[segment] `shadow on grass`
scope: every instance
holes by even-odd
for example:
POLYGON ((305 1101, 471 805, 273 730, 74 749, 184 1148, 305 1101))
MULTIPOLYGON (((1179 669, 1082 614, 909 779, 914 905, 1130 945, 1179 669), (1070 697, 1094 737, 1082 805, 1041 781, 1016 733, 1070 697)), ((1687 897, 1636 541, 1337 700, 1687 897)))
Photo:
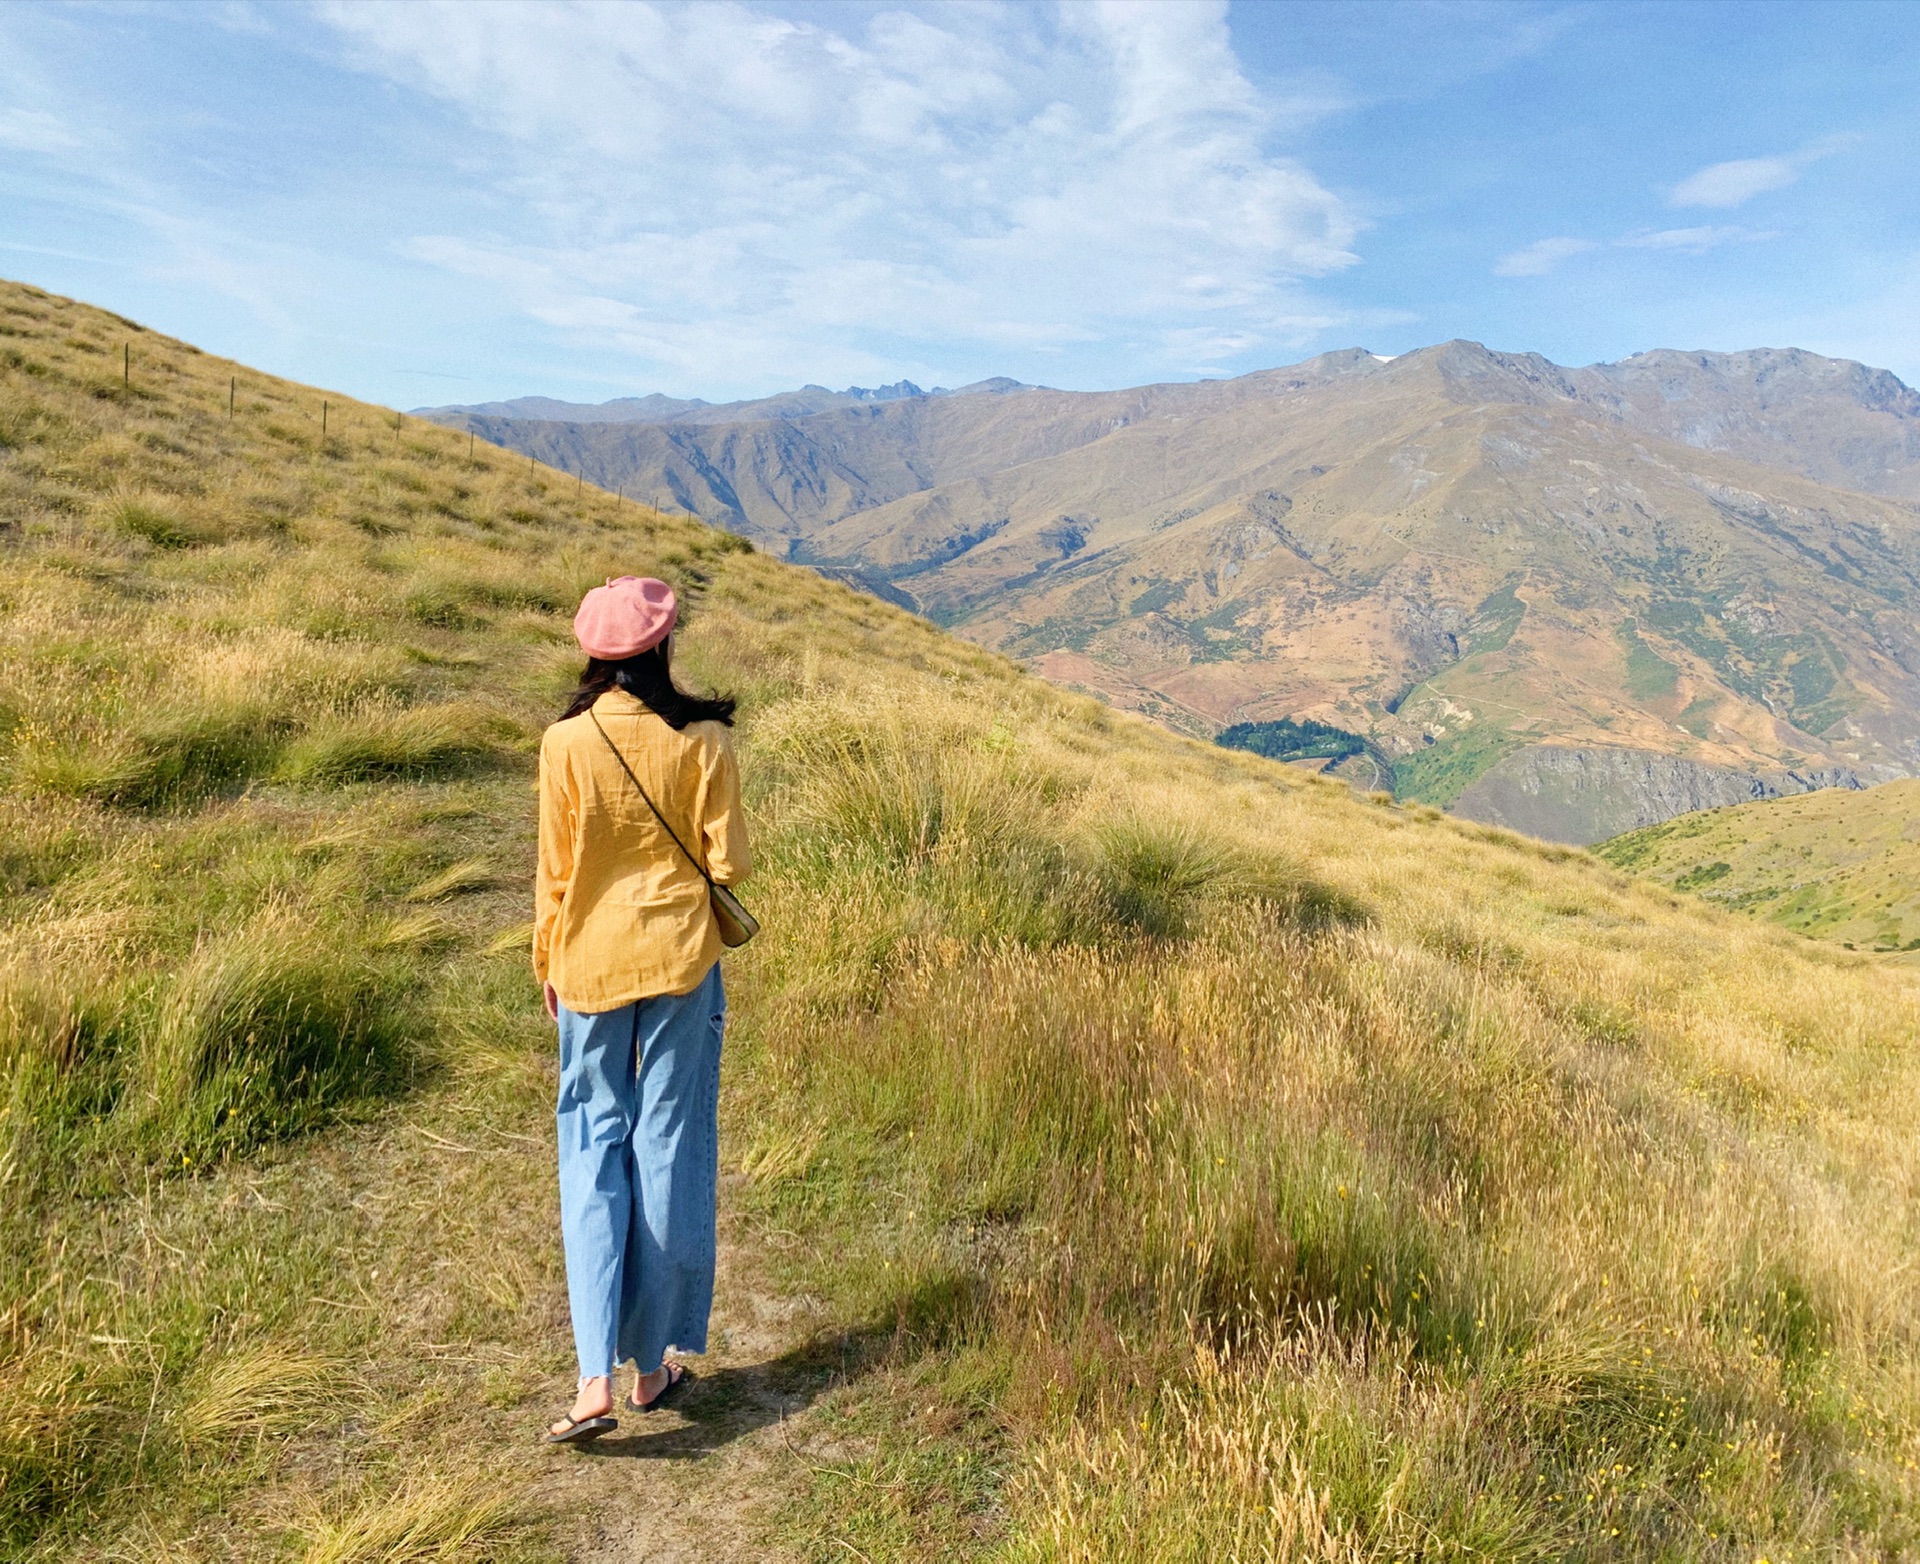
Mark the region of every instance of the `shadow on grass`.
POLYGON ((609 1459, 694 1460, 802 1411, 832 1388, 849 1384, 890 1363, 895 1364, 946 1343, 985 1303, 979 1279, 952 1272, 924 1277, 895 1303, 891 1313, 849 1330, 818 1335, 762 1363, 705 1369, 689 1364, 690 1379, 670 1412, 637 1415, 617 1402, 620 1430, 578 1449, 581 1454, 609 1459))
POLYGON ((692 1362, 686 1387, 667 1410, 636 1415, 622 1401, 615 1406, 621 1429, 577 1450, 579 1454, 603 1459, 692 1460, 735 1442, 804 1409, 834 1385, 845 1381, 867 1357, 836 1336, 814 1340, 766 1362, 706 1369, 692 1362))

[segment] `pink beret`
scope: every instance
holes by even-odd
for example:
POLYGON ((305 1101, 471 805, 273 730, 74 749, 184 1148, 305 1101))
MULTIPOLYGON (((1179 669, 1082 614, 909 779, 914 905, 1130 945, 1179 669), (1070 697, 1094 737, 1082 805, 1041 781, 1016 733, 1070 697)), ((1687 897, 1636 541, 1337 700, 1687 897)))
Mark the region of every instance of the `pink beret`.
POLYGON ((588 656, 608 661, 629 657, 658 645, 672 632, 677 619, 678 602, 670 586, 656 578, 611 577, 604 586, 588 590, 572 622, 576 639, 588 656))

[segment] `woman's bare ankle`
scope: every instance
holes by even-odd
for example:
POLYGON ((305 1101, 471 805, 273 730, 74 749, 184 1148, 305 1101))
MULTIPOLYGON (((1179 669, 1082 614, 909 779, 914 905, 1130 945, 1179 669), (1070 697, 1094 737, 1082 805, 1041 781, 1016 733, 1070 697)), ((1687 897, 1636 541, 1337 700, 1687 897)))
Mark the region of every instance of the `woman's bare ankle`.
POLYGON ((576 1420, 605 1415, 612 1410, 612 1381, 610 1375, 583 1380, 579 1385, 572 1415, 576 1420))

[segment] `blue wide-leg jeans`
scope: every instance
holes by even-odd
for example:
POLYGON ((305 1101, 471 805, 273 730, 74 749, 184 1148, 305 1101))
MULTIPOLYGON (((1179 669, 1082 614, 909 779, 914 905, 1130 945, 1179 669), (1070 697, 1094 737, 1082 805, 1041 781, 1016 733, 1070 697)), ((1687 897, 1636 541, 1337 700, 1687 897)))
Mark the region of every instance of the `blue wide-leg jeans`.
POLYGON ((581 1379, 608 1375, 616 1364, 631 1360, 643 1374, 658 1368, 669 1345, 688 1352, 705 1352, 714 1281, 717 1180, 717 1102, 726 998, 717 961, 692 993, 646 998, 613 1011, 588 1015, 559 1009, 560 1081, 556 1114, 562 1225, 570 1306, 581 1379))

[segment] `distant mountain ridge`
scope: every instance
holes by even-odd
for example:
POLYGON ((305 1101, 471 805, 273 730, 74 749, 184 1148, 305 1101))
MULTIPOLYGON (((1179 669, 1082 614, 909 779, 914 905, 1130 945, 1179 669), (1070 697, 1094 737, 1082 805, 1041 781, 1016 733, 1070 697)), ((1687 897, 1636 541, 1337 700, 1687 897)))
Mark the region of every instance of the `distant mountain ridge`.
POLYGON ((1368 753, 1343 762, 1361 781, 1571 840, 1593 840, 1706 803, 1920 772, 1920 397, 1888 372, 1791 349, 1724 354, 1659 351, 1581 369, 1457 340, 1385 360, 1358 347, 1236 378, 1082 394, 990 382, 988 395, 801 393, 646 422, 517 418, 464 409, 435 416, 566 469, 721 522, 778 554, 861 584, 1072 683, 1201 735, 1242 720, 1317 719, 1367 736, 1368 753))
POLYGON ((851 386, 838 393, 814 384, 765 398, 716 405, 699 398, 681 399, 654 393, 593 404, 576 403, 532 395, 499 402, 414 409, 414 415, 445 423, 463 417, 484 417, 580 423, 645 424, 674 423, 721 424, 807 416, 843 407, 868 405, 911 398, 961 396, 1034 389, 1008 377, 997 377, 952 389, 938 387, 926 392, 909 380, 874 388, 851 386))

